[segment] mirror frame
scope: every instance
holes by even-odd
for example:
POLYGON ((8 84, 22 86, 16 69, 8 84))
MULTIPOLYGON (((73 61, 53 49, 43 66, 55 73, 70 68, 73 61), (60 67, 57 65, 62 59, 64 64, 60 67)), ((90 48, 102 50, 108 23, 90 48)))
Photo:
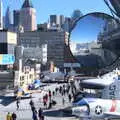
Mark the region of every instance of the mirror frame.
MULTIPOLYGON (((72 52, 70 46, 70 40, 73 29, 76 27, 78 21, 79 21, 85 17, 89 15, 100 15, 97 17, 104 17, 106 19, 113 19, 117 22, 120 23, 120 21, 116 18, 115 18, 112 16, 106 13, 100 12, 90 12, 92 13, 88 13, 80 17, 75 21, 74 22, 74 23, 69 32, 68 43, 69 49, 72 54, 73 58, 77 61, 76 62, 80 63, 75 57, 72 52)), ((112 62, 114 63, 120 56, 116 56, 118 57, 112 62)), ((103 68, 106 67, 105 68, 111 65, 112 64, 108 65, 107 65, 103 67, 103 68)), ((102 68, 101 68, 101 69, 102 69, 102 68)))

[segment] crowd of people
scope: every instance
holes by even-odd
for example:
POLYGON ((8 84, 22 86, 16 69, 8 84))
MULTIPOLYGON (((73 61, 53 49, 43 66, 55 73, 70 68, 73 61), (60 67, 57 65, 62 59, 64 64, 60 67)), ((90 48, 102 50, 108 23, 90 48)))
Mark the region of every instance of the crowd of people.
POLYGON ((58 103, 54 100, 55 96, 60 95, 61 95, 62 103, 64 105, 66 101, 65 100, 65 95, 68 96, 68 99, 71 104, 73 97, 73 92, 72 88, 73 89, 70 84, 65 85, 64 83, 64 85, 60 85, 60 86, 55 88, 55 90, 51 91, 52 90, 47 91, 49 92, 44 95, 42 100, 44 108, 41 108, 37 111, 35 107, 34 103, 31 98, 29 105, 30 103, 32 114, 33 112, 33 120, 44 120, 43 109, 50 109, 58 103))
POLYGON ((53 108, 51 107, 57 104, 57 103, 54 99, 55 96, 59 94, 60 96, 61 94, 62 102, 63 106, 65 103, 65 96, 68 96, 69 102, 71 102, 73 98, 76 91, 74 90, 76 90, 75 87, 71 87, 71 85, 69 84, 64 85, 66 84, 62 85, 60 85, 60 86, 55 88, 55 90, 51 91, 49 90, 48 94, 46 93, 43 97, 43 102, 44 108, 48 109, 53 108))
MULTIPOLYGON (((58 95, 59 96, 61 96, 61 100, 63 105, 64 106, 66 102, 65 96, 67 96, 70 103, 71 103, 74 96, 75 90, 76 90, 75 87, 70 84, 65 84, 61 85, 57 87, 53 90, 51 91, 52 90, 48 90, 48 92, 44 95, 42 99, 43 105, 44 107, 43 108, 39 108, 39 110, 36 109, 34 102, 32 99, 32 97, 29 103, 32 113, 32 119, 35 120, 44 120, 43 109, 50 109, 57 104, 57 103, 54 98, 58 95)), ((13 112, 13 113, 8 112, 7 117, 6 115, 6 120, 15 120, 17 119, 17 115, 13 112)), ((20 99, 18 99, 20 98, 16 99, 16 109, 19 110, 20 99)))

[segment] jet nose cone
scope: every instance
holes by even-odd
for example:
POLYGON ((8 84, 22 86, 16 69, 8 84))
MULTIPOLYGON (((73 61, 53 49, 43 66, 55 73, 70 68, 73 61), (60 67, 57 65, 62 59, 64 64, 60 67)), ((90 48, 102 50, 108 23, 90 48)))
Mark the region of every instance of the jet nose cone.
POLYGON ((68 108, 63 109, 63 112, 66 114, 72 115, 72 108, 70 107, 66 107, 68 108))

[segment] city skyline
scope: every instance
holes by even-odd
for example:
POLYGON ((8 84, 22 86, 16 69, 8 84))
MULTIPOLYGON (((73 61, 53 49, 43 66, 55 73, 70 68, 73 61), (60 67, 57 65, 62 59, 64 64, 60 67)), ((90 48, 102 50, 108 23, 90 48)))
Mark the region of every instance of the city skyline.
MULTIPOLYGON (((37 12, 36 15, 37 13, 37 23, 39 23, 48 22, 49 16, 50 15, 55 14, 59 15, 63 15, 67 17, 70 17, 75 9, 79 9, 83 14, 86 14, 92 12, 102 12, 110 14, 110 10, 108 8, 105 4, 103 0, 92 0, 92 3, 88 3, 88 1, 86 0, 82 1, 76 0, 76 2, 73 0, 70 1, 66 0, 67 1, 59 0, 61 1, 57 0, 51 0, 53 1, 46 0, 42 1, 44 0, 34 0, 34 1, 32 0, 33 5, 37 12), (60 5, 61 3, 61 7, 60 5)), ((15 0, 11 1, 5 0, 3 2, 3 8, 4 10, 3 15, 5 15, 6 10, 9 5, 11 7, 9 8, 13 11, 14 10, 20 9, 24 1, 25 0, 21 0, 13 1, 15 0)))

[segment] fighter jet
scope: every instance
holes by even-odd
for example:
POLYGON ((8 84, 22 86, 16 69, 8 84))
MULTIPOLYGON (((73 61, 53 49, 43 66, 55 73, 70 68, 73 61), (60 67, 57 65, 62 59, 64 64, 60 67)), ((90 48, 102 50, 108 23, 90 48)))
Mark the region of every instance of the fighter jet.
POLYGON ((36 79, 36 81, 35 79, 33 83, 28 85, 24 85, 21 87, 19 87, 14 90, 15 92, 14 93, 16 97, 29 97, 32 93, 37 92, 41 92, 42 91, 44 86, 48 85, 44 83, 43 83, 38 79, 36 79), (42 89, 38 89, 40 88, 42 87, 43 88, 42 89))
POLYGON ((118 78, 118 74, 119 70, 115 70, 102 76, 100 77, 99 75, 97 78, 93 79, 82 80, 80 84, 82 86, 80 87, 91 89, 103 89, 107 86, 108 86, 114 82, 116 82, 114 81, 118 78))
POLYGON ((47 84, 41 82, 41 80, 37 79, 36 80, 35 79, 33 83, 28 86, 32 88, 30 89, 38 89, 38 88, 46 86, 47 84))
POLYGON ((82 119, 89 119, 93 120, 102 119, 108 119, 108 120, 112 119, 116 119, 120 118, 120 100, 105 99, 93 98, 83 98, 83 99, 75 103, 73 103, 73 106, 70 110, 69 108, 69 112, 71 112, 71 114, 77 116, 82 119))
POLYGON ((95 89, 93 90, 97 89, 100 89, 101 91, 101 98, 106 99, 120 99, 120 93, 119 95, 120 89, 120 72, 119 70, 115 70, 102 76, 97 79, 90 79, 82 81, 81 81, 80 85, 81 83, 81 87, 91 89, 95 89))
POLYGON ((101 98, 92 98, 94 97, 89 98, 85 98, 78 100, 74 102, 72 107, 68 109, 68 113, 72 112, 71 113, 71 114, 77 116, 81 118, 79 119, 89 119, 93 120, 102 119, 120 119, 120 71, 118 70, 116 70, 109 73, 104 75, 105 76, 100 77, 97 79, 91 79, 90 81, 88 80, 82 82, 82 86, 84 83, 84 87, 91 89, 91 88, 94 89, 98 87, 99 87, 99 90, 101 87, 101 98), (96 85, 97 87, 95 87, 96 85))

